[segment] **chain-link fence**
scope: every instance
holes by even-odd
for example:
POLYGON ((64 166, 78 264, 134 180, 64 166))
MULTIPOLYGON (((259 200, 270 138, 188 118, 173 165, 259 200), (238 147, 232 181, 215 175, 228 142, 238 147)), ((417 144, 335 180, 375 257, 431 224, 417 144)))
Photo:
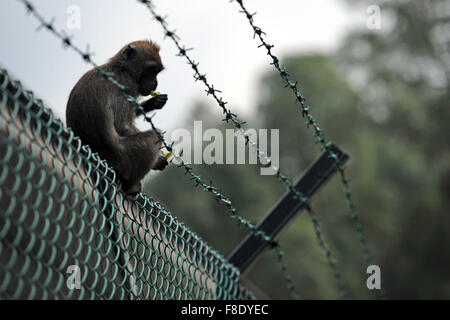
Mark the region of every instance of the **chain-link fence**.
POLYGON ((46 108, 17 82, 12 81, 6 71, 0 70, 0 76, 0 272, 0 298, 39 299, 43 298, 70 299, 230 299, 251 298, 252 294, 239 286, 239 271, 195 234, 176 219, 157 202, 141 194, 134 199, 121 194, 112 169, 76 137, 46 108))

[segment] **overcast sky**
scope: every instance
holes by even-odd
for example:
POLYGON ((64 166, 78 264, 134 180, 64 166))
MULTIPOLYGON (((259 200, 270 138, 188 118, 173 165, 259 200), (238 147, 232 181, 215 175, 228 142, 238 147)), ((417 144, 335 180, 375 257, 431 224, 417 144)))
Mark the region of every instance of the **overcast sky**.
MULTIPOLYGON (((94 61, 102 64, 125 44, 138 39, 153 39, 162 46, 161 54, 167 69, 161 74, 159 91, 169 94, 169 101, 165 108, 157 113, 155 120, 159 128, 172 129, 182 121, 195 101, 202 100, 219 110, 210 98, 205 96, 203 84, 193 81, 192 72, 183 58, 176 57, 176 48, 169 39, 164 39, 160 25, 152 19, 148 9, 135 0, 33 0, 36 7, 48 19, 53 17, 58 30, 65 30, 74 36, 74 43, 84 50, 89 42, 91 50, 95 52, 94 61), (67 26, 68 9, 71 5, 79 5, 81 16, 81 29, 69 30, 67 26)), ((260 44, 252 38, 253 34, 244 15, 238 12, 238 5, 227 0, 155 0, 157 12, 167 15, 170 29, 176 29, 182 43, 196 49, 189 52, 193 59, 200 62, 200 69, 214 86, 222 91, 224 99, 230 102, 229 107, 244 119, 254 108, 258 95, 256 83, 262 73, 273 70, 263 49, 256 47, 260 44)), ((37 32, 38 23, 32 16, 26 15, 23 4, 16 0, 0 0, 0 36, 1 42, 0 63, 53 109, 55 113, 65 121, 65 107, 70 91, 82 74, 92 68, 71 50, 65 50, 55 37, 44 30, 37 32)), ((258 11, 254 21, 267 33, 267 40, 276 45, 274 52, 280 57, 297 52, 326 52, 335 49, 350 27, 364 27, 365 9, 351 10, 338 0, 246 0, 245 4, 250 11, 258 11)), ((217 116, 220 120, 222 116, 217 110, 217 116)), ((149 127, 140 123, 141 128, 149 127)))

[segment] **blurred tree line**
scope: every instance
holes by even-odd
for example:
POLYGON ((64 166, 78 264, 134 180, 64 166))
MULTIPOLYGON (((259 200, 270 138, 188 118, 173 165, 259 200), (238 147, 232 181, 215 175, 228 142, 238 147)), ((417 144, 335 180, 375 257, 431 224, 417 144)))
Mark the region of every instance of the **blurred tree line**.
MULTIPOLYGON (((380 3, 383 21, 381 30, 358 29, 348 35, 340 48, 330 55, 310 54, 282 58, 293 79, 299 80, 299 87, 311 106, 311 111, 328 138, 350 155, 347 174, 352 178, 351 186, 369 244, 382 271, 382 287, 386 290, 388 298, 450 298, 450 168, 449 131, 450 65, 448 41, 443 35, 449 34, 450 1, 384 1, 380 3)), ((245 228, 237 226, 223 206, 217 204, 211 195, 194 186, 182 170, 172 166, 163 173, 152 176, 145 187, 146 192, 160 200, 184 222, 226 256, 247 234, 245 228)), ((295 179, 320 155, 320 147, 314 144, 313 129, 306 129, 299 106, 275 71, 262 76, 259 89, 261 93, 254 119, 246 119, 252 128, 280 128, 280 166, 295 179)), ((352 298, 372 298, 376 296, 366 288, 366 269, 339 178, 335 176, 312 200, 328 244, 336 258, 352 298)), ((280 242, 286 253, 286 261, 300 297, 310 299, 339 298, 336 281, 317 242, 308 214, 302 213, 281 237, 280 242)), ((232 199, 240 214, 255 222, 260 221, 286 190, 273 176, 260 176, 257 165, 193 165, 206 181, 210 179, 232 199)), ((261 298, 285 299, 289 296, 274 252, 267 252, 244 277, 244 283, 261 298)), ((198 105, 194 114, 181 127, 190 128, 194 120, 203 120, 203 128, 232 128, 224 123, 216 105, 211 101, 210 105, 198 105)), ((375 1, 359 3, 363 9, 375 1)))

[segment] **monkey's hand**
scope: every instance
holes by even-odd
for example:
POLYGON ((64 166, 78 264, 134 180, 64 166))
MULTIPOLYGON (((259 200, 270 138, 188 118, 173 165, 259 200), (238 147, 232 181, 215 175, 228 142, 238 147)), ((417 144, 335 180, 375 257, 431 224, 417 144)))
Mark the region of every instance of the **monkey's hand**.
POLYGON ((155 170, 159 170, 161 171, 165 169, 168 165, 168 161, 166 157, 166 156, 160 154, 157 160, 152 169, 155 170))
POLYGON ((148 100, 142 104, 142 108, 143 107, 145 112, 148 112, 153 110, 160 109, 167 103, 168 98, 167 94, 161 94, 159 95, 154 97, 148 100))

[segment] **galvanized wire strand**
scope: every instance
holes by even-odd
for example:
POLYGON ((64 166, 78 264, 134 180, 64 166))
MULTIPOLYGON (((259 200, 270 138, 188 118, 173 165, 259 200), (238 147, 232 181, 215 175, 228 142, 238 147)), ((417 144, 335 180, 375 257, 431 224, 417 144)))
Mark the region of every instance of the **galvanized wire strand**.
POLYGON ((287 265, 284 259, 285 253, 282 249, 281 251, 280 245, 275 247, 275 252, 277 256, 278 262, 282 271, 282 273, 283 277, 291 296, 294 300, 300 300, 300 297, 297 292, 292 278, 290 273, 289 273, 287 265))
POLYGON ((333 271, 333 274, 337 283, 340 297, 345 299, 349 299, 349 292, 343 278, 342 274, 337 266, 337 262, 331 251, 325 241, 321 230, 319 221, 314 211, 309 204, 306 208, 313 224, 314 230, 317 240, 318 244, 322 250, 328 263, 330 267, 333 271))

